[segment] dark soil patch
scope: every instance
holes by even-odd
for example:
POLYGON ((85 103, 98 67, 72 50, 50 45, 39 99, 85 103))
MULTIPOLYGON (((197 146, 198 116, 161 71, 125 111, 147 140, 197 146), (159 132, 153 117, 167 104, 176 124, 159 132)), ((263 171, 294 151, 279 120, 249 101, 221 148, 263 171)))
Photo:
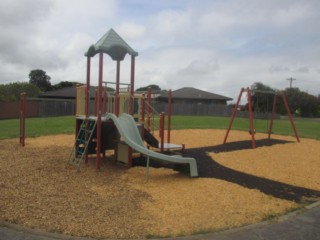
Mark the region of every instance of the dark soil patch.
MULTIPOLYGON (((221 152, 228 152, 241 150, 248 149, 252 149, 252 141, 250 140, 244 140, 246 141, 228 142, 224 144, 223 144, 210 147, 211 150, 212 148, 212 152, 218 153, 221 152)), ((255 140, 256 146, 256 148, 266 146, 272 146, 278 144, 282 144, 291 143, 291 141, 282 140, 278 139, 258 139, 260 140, 255 140)))
MULTIPOLYGON (((256 176, 235 170, 224 166, 218 163, 208 156, 207 152, 213 152, 217 153, 222 152, 227 152, 248 149, 252 149, 251 140, 232 142, 215 146, 189 149, 183 154, 186 157, 192 157, 196 159, 198 168, 199 177, 204 178, 216 178, 237 184, 250 189, 256 189, 268 195, 278 198, 293 201, 299 203, 308 203, 313 202, 320 197, 320 191, 296 186, 256 176)), ((161 167, 171 168, 188 174, 189 166, 187 165, 182 165, 178 166, 174 164, 154 160, 150 159, 150 166, 158 168, 161 167)), ((283 144, 290 143, 290 141, 275 139, 262 139, 260 140, 256 140, 256 147, 269 146, 277 144, 283 144)), ((134 166, 146 166, 146 162, 145 158, 142 158, 134 160, 134 166)))

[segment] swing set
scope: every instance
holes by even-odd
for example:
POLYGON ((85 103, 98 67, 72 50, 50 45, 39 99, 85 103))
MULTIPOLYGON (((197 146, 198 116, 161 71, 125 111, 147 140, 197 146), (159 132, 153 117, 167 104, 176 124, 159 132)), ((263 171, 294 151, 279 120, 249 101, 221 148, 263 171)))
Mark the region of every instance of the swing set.
POLYGON ((241 88, 237 101, 232 113, 230 121, 223 143, 224 145, 227 141, 227 139, 239 106, 242 95, 246 90, 247 94, 247 98, 249 117, 249 121, 250 125, 249 130, 249 134, 251 135, 251 139, 252 149, 256 148, 255 135, 254 119, 253 112, 251 94, 252 92, 264 94, 270 94, 274 95, 273 102, 273 106, 270 121, 269 127, 267 130, 269 140, 271 137, 272 130, 273 126, 273 123, 276 111, 276 107, 278 98, 282 98, 282 101, 286 110, 294 133, 296 138, 297 142, 300 142, 298 134, 290 111, 286 97, 284 93, 278 93, 271 91, 263 91, 257 90, 251 91, 249 87, 245 88, 241 88))

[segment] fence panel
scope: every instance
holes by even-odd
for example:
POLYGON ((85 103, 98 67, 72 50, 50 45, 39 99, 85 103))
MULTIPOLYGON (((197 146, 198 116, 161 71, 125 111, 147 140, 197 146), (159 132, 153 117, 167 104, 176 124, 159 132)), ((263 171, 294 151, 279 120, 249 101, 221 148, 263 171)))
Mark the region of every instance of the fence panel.
MULTIPOLYGON (((19 118, 20 116, 20 102, 18 101, 14 102, 0 102, 0 119, 8 119, 19 118)), ((26 104, 26 117, 37 117, 38 115, 38 103, 33 101, 27 101, 26 104)))
MULTIPOLYGON (((75 100, 43 100, 39 101, 29 100, 26 107, 27 108, 26 113, 26 117, 45 117, 52 116, 75 115, 75 100)), ((233 109, 232 107, 223 105, 215 104, 208 104, 186 103, 172 103, 172 115, 184 115, 207 116, 221 116, 230 117, 232 113, 233 109)), ((19 118, 20 114, 19 106, 19 102, 0 102, 0 119, 19 118)), ((156 102, 151 106, 159 113, 168 111, 167 103, 163 102, 156 102)), ((254 118, 261 119, 266 119, 271 117, 271 113, 258 113, 254 112, 253 114, 254 118)), ((241 111, 237 111, 236 117, 248 117, 248 112, 241 111)), ((109 98, 108 105, 108 111, 113 110, 114 103, 109 98)), ((90 113, 93 114, 94 112, 94 102, 92 99, 89 104, 90 104, 90 113)), ((274 119, 279 119, 281 115, 276 114, 274 119)))
POLYGON ((40 101, 38 104, 38 116, 40 117, 59 116, 70 115, 74 115, 75 113, 75 101, 51 101, 47 100, 45 101, 40 101))
MULTIPOLYGON (((222 116, 229 117, 231 116, 233 111, 233 107, 228 106, 220 104, 208 104, 188 103, 184 103, 178 102, 180 103, 172 103, 172 115, 184 115, 207 116, 222 116)), ((168 106, 167 108, 167 103, 163 102, 158 102, 154 103, 154 108, 155 108, 157 112, 167 112, 168 106)), ((269 118, 271 117, 271 113, 260 113, 254 112, 254 118, 264 119, 269 118)), ((245 111, 237 111, 236 113, 236 117, 248 117, 249 113, 245 111)), ((276 113, 275 118, 275 119, 279 119, 281 115, 277 114, 276 113)))

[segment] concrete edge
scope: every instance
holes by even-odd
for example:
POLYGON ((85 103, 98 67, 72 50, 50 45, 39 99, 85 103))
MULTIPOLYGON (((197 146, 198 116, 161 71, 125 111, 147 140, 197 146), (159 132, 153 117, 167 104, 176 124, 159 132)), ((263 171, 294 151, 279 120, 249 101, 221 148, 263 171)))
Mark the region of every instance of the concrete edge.
MULTIPOLYGON (((223 234, 234 233, 243 230, 250 230, 256 228, 260 228, 267 225, 285 221, 312 209, 320 206, 320 200, 289 213, 275 218, 275 219, 264 221, 252 224, 234 228, 219 231, 205 234, 198 234, 186 236, 169 238, 161 238, 162 240, 183 239, 187 238, 190 240, 195 239, 199 239, 203 236, 209 237, 212 236, 212 237, 223 234)), ((42 229, 38 229, 26 227, 21 225, 0 220, 0 227, 4 227, 25 233, 31 234, 36 236, 40 236, 47 237, 60 240, 96 240, 95 238, 83 237, 79 237, 57 233, 48 232, 42 229)), ((103 240, 112 240, 110 239, 100 239, 103 240)), ((159 238, 154 238, 155 240, 159 238)))
POLYGON ((64 240, 95 240, 92 238, 80 237, 76 237, 74 236, 61 234, 59 233, 49 232, 42 229, 37 229, 24 226, 13 223, 8 222, 4 221, 0 221, 0 227, 4 227, 21 232, 36 236, 43 237, 47 237, 55 239, 64 240))

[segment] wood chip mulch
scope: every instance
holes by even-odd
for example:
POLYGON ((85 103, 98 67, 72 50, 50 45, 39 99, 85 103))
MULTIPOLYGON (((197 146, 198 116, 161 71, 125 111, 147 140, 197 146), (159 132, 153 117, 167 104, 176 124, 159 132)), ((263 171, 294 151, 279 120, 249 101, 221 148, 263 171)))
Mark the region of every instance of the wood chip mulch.
POLYGON ((256 134, 258 148, 251 149, 249 133, 237 131, 231 131, 227 144, 222 146, 225 130, 178 130, 171 133, 172 142, 180 144, 185 142, 187 149, 185 155, 197 158, 200 178, 191 178, 184 174, 165 168, 151 168, 149 181, 144 183, 145 167, 137 167, 129 169, 113 162, 111 153, 104 159, 100 170, 96 170, 94 159, 90 160, 89 164, 82 164, 80 173, 67 162, 73 143, 74 135, 61 135, 40 137, 27 139, 25 148, 20 147, 17 139, 0 140, 0 219, 29 227, 76 236, 88 236, 98 238, 134 238, 187 235, 236 227, 261 221, 292 210, 300 206, 320 199, 320 141, 302 138, 300 143, 295 143, 295 137, 273 135, 271 141, 265 140, 266 134, 256 134))

